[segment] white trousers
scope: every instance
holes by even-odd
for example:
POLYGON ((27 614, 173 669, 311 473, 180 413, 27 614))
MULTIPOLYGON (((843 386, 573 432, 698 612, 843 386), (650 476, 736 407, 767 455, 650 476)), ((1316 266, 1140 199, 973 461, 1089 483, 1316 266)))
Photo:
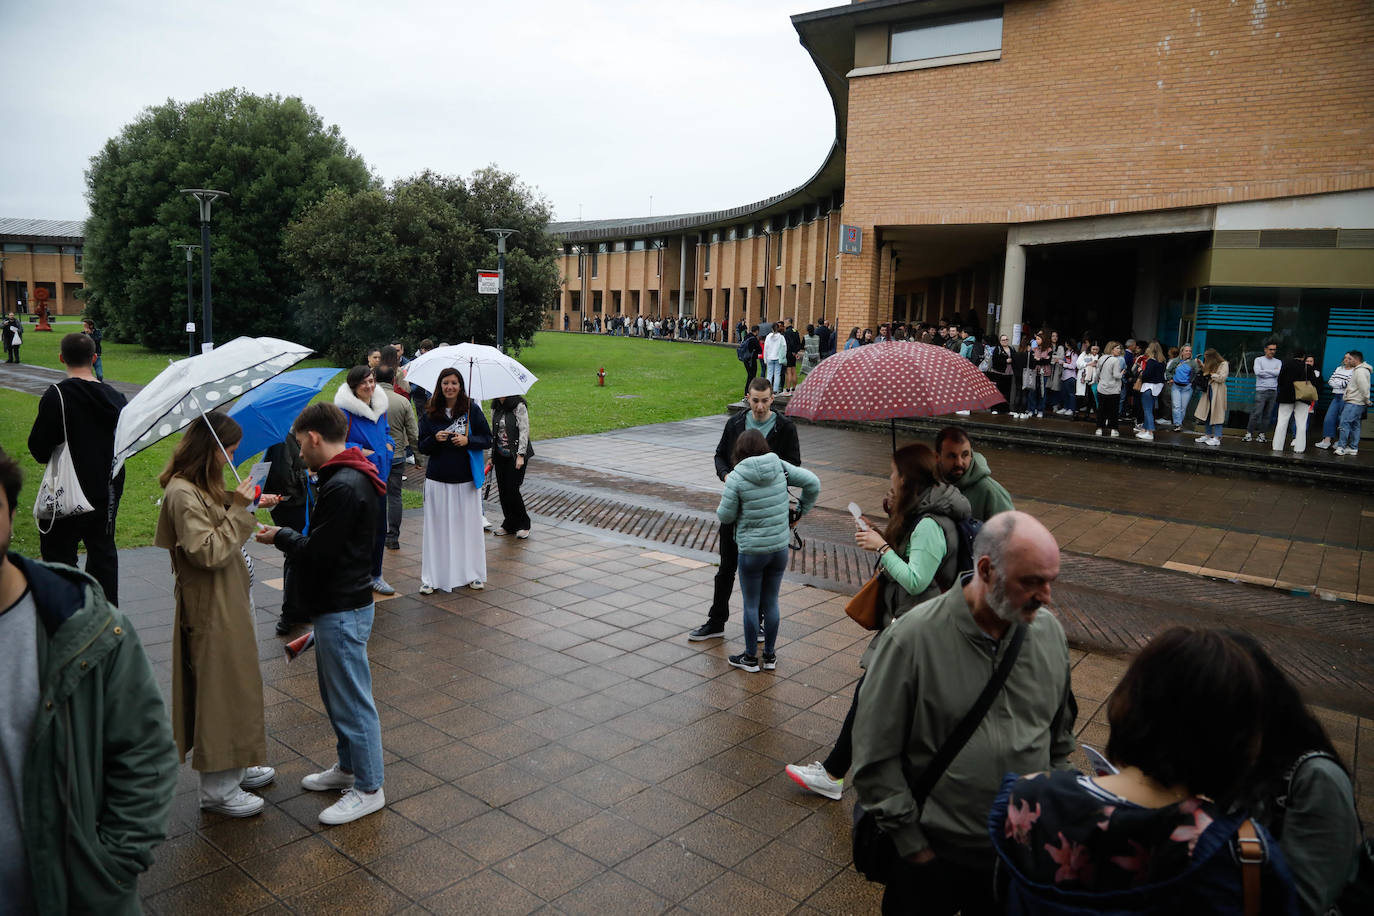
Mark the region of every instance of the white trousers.
POLYGON ((1273 436, 1273 451, 1283 451, 1287 437, 1290 418, 1296 421, 1296 432, 1293 442, 1293 450, 1297 453, 1305 452, 1308 420, 1311 405, 1303 401, 1298 401, 1293 404, 1278 404, 1276 427, 1273 436))

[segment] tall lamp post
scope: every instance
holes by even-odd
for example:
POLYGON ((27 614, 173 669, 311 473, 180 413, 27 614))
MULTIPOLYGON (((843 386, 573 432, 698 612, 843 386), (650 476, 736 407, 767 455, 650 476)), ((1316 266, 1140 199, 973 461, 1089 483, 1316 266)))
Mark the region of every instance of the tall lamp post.
POLYGON ((504 269, 507 237, 517 232, 513 229, 501 228, 490 228, 485 230, 496 235, 498 251, 498 284, 496 334, 496 346, 498 350, 504 351, 504 269))
POLYGON ((190 356, 195 356, 195 329, 192 309, 193 289, 192 271, 193 251, 199 250, 202 246, 187 244, 180 244, 176 246, 185 250, 186 260, 187 314, 188 352, 190 356))
POLYGON ((229 196, 228 192, 208 189, 181 189, 181 193, 191 194, 198 200, 200 207, 202 266, 202 305, 203 335, 202 352, 210 352, 213 348, 211 281, 211 258, 210 225, 212 204, 217 198, 229 196))

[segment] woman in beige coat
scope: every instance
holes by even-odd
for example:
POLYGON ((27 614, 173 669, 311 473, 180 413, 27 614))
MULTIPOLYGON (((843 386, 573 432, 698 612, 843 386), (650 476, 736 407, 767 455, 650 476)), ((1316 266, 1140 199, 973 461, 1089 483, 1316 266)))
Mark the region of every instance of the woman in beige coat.
POLYGON ((173 730, 181 759, 192 752, 192 767, 200 773, 200 806, 236 818, 260 813, 265 801, 244 789, 265 786, 276 777, 273 768, 258 765, 266 758, 263 692, 250 594, 250 576, 243 546, 257 526, 250 508, 255 491, 250 478, 228 493, 224 485, 225 451, 231 457, 243 434, 236 421, 215 412, 190 424, 158 481, 164 490, 154 544, 169 549, 175 585, 175 637, 173 641, 173 730))
POLYGON ((1199 444, 1215 447, 1221 445, 1221 437, 1227 414, 1227 395, 1226 380, 1228 373, 1228 364, 1214 348, 1208 348, 1204 354, 1201 372, 1208 383, 1196 409, 1195 417, 1207 425, 1204 435, 1196 440, 1199 444))

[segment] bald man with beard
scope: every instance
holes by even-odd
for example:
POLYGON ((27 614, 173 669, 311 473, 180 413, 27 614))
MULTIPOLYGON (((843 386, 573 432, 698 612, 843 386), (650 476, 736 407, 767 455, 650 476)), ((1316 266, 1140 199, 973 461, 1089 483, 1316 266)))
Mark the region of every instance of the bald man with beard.
POLYGON ((986 821, 1005 772, 1023 774, 1068 767, 1077 709, 1071 689, 1069 653, 1063 628, 1047 608, 1059 569, 1059 548, 1052 534, 1036 519, 1021 512, 1003 512, 987 521, 974 544, 975 570, 958 586, 912 609, 891 625, 879 640, 860 692, 853 733, 854 777, 859 802, 894 845, 899 859, 884 896, 883 913, 978 914, 998 912, 992 897, 994 855, 986 821), (1005 682, 970 737, 924 800, 916 799, 910 780, 918 780, 962 718, 973 708, 991 676, 1014 646, 1017 651, 1005 682))

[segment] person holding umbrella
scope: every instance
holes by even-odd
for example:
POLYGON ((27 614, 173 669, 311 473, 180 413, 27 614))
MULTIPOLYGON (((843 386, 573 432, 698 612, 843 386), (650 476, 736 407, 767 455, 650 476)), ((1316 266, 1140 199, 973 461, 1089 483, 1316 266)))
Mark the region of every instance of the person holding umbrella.
POLYGON ((492 434, 480 405, 468 397, 463 377, 455 367, 440 370, 435 389, 419 425, 419 451, 428 456, 424 489, 424 516, 421 581, 421 594, 431 594, 437 589, 451 590, 456 587, 483 588, 486 577, 485 541, 483 537, 480 487, 483 481, 484 451, 492 445, 492 434))
MULTIPOLYGON (((378 388, 373 371, 369 366, 359 365, 349 370, 345 382, 336 392, 333 404, 343 410, 349 421, 346 444, 358 447, 377 470, 379 478, 385 481, 390 473, 394 443, 391 436, 388 415, 389 402, 385 391, 378 388)), ((379 498, 378 515, 372 569, 374 591, 382 595, 394 595, 396 590, 382 577, 382 564, 387 530, 386 523, 386 495, 384 491, 379 498)))
MULTIPOLYGON (((226 415, 212 412, 191 422, 158 480, 164 490, 154 544, 169 551, 174 579, 175 608, 173 651, 173 729, 180 760, 190 751, 193 769, 200 773, 200 808, 233 817, 247 817, 261 812, 265 800, 245 790, 265 786, 276 778, 273 768, 259 765, 266 757, 263 693, 250 593, 251 577, 243 547, 257 526, 251 509, 257 486, 247 477, 231 493, 224 490, 223 473, 241 438, 240 426, 226 415)), ((275 498, 264 498, 265 507, 275 506, 275 498)))

